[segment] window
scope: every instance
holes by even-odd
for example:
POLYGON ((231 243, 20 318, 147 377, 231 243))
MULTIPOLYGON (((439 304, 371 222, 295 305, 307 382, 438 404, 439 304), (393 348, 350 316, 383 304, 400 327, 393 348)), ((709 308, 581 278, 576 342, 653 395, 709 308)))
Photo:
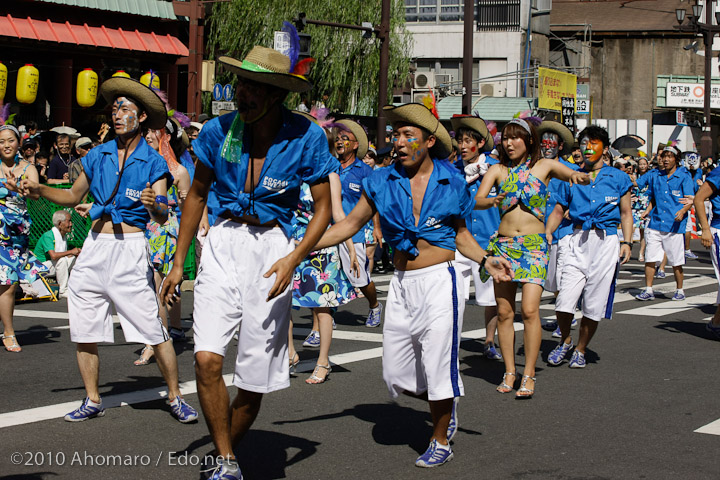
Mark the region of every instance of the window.
POLYGON ((478 6, 477 25, 478 31, 520 31, 520 8, 521 0, 478 0, 478 6))
POLYGON ((463 10, 464 0, 405 0, 406 22, 428 22, 432 23, 445 22, 458 22, 463 21, 463 10))

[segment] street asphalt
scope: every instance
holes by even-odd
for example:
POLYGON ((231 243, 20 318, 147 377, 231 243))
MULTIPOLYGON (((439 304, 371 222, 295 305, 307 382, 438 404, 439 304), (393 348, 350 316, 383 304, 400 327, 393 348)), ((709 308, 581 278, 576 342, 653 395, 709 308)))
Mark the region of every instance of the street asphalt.
MULTIPOLYGON (((720 479, 720 463, 715 456, 720 444, 720 384, 718 380, 720 343, 704 327, 714 312, 717 286, 708 252, 695 239, 691 245, 700 258, 685 265, 685 302, 670 301, 675 286, 669 267, 667 279, 656 281, 658 297, 654 302, 639 302, 632 297, 644 283, 636 246, 633 259, 620 272, 613 320, 603 320, 589 350, 585 370, 548 366, 545 359, 557 342, 544 330, 535 396, 530 401, 516 401, 513 394, 502 395, 494 391, 504 372, 503 363, 482 357, 483 313, 480 307, 467 305, 459 360, 466 394, 459 404, 460 429, 453 442, 454 460, 440 468, 424 470, 414 467, 414 459, 426 449, 432 428, 427 403, 406 396, 392 402, 382 379, 381 330, 363 326, 368 303, 361 298, 340 309, 330 357, 334 364, 328 383, 308 386, 304 381, 314 366, 317 350, 300 346, 312 322, 308 310, 294 311, 296 344, 302 361, 289 389, 266 395, 257 422, 235 450, 246 479, 414 479, 418 478, 571 479, 720 479)), ((118 325, 115 344, 101 345, 101 393, 108 408, 105 416, 80 423, 66 423, 61 416, 79 405, 85 394, 75 360, 75 348, 69 338, 66 301, 18 304, 14 321, 23 350, 19 355, 0 351, 0 479, 198 479, 200 458, 213 448, 204 420, 185 425, 173 420, 163 398, 163 381, 155 362, 143 367, 133 366, 142 346, 125 343, 118 325)), ((185 399, 199 410, 193 370, 192 339, 176 345, 185 399)), ((191 329, 192 292, 183 293, 183 325, 191 329)), ((517 319, 516 357, 522 372, 522 323, 517 319)), ((541 318, 553 317, 552 295, 543 296, 541 318)), ((391 275, 375 276, 383 302, 391 275)), ((224 373, 232 374, 234 347, 225 363, 224 373)))

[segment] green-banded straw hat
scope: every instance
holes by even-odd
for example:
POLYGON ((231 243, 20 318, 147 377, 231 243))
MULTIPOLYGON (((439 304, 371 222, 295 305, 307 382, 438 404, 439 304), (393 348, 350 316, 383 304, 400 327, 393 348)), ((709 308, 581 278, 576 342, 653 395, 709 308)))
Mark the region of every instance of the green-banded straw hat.
POLYGON ((304 92, 312 89, 312 85, 303 75, 293 74, 290 71, 291 62, 289 57, 273 49, 255 45, 242 61, 226 56, 220 56, 218 60, 237 76, 258 82, 278 87, 293 92, 304 92))

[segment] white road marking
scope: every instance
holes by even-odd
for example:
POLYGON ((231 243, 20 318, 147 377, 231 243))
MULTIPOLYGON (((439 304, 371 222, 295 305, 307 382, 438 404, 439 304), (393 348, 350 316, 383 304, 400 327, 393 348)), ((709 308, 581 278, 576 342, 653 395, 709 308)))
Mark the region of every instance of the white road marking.
POLYGON ((706 425, 695 430, 694 433, 701 433, 715 435, 720 435, 720 419, 712 422, 706 425))

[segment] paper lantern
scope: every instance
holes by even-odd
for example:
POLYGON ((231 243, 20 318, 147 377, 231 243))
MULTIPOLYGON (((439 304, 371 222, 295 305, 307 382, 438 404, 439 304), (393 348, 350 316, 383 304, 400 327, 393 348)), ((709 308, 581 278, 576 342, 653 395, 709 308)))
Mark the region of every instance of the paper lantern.
POLYGON ((76 91, 77 103, 82 107, 91 107, 96 103, 98 86, 98 74, 88 67, 78 74, 76 91))
POLYGON ((5 93, 6 95, 7 81, 7 67, 0 62, 0 103, 4 101, 5 93))
POLYGON ((151 70, 142 75, 140 79, 140 82, 145 85, 154 89, 160 89, 160 81, 158 76, 155 72, 151 70))
POLYGON ((39 81, 39 70, 31 64, 27 64, 20 68, 18 72, 16 90, 16 98, 19 103, 30 104, 34 102, 37 96, 38 85, 39 81))
POLYGON ((122 70, 119 70, 112 75, 112 77, 116 77, 131 78, 129 74, 122 70))

